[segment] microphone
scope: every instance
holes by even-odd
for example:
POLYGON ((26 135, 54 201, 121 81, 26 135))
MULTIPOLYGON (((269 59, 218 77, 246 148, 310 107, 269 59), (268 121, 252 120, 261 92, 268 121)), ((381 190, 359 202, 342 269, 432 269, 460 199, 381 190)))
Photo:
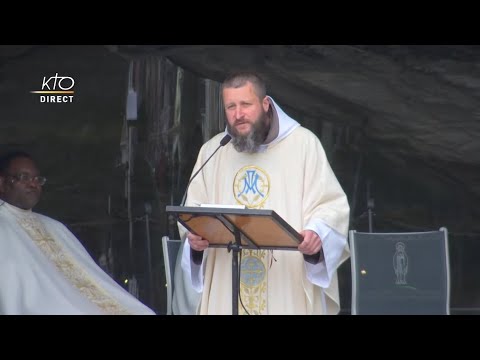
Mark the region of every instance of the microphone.
POLYGON ((187 185, 186 190, 184 196, 182 200, 181 206, 184 206, 186 201, 189 186, 193 180, 199 173, 203 168, 215 154, 219 149, 229 143, 232 138, 229 134, 227 134, 221 139, 220 144, 217 148, 203 164, 199 169, 190 179, 187 185))

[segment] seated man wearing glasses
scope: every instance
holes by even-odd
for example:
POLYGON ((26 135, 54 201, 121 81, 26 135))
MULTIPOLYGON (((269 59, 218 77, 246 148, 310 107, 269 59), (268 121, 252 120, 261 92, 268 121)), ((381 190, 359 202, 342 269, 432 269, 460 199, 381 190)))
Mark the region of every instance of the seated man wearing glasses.
POLYGON ((37 167, 31 156, 23 152, 12 152, 0 157, 0 314, 154 314, 154 312, 125 290, 97 265, 76 237, 61 223, 46 216, 36 213, 31 210, 39 201, 46 178, 40 175, 37 167))

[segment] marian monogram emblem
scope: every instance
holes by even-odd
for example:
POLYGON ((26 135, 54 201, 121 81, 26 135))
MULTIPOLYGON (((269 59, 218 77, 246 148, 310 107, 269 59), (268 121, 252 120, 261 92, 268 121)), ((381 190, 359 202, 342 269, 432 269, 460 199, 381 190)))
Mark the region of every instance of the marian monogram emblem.
POLYGON ((233 186, 234 196, 239 204, 244 205, 248 208, 260 208, 268 197, 270 189, 270 181, 267 173, 263 170, 255 166, 246 166, 238 171, 235 177, 233 186))

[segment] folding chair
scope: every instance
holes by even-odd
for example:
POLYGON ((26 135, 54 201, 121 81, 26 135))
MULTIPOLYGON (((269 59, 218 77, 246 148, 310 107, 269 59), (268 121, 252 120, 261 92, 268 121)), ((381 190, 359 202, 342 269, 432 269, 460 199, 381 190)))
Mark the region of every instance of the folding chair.
POLYGON ((364 233, 353 230, 349 231, 349 239, 351 251, 352 295, 351 315, 386 314, 398 315, 405 314, 421 314, 430 315, 439 314, 448 315, 450 311, 450 273, 448 243, 448 233, 446 227, 436 231, 404 233, 364 233))
POLYGON ((167 295, 167 308, 166 315, 172 315, 172 303, 174 288, 174 282, 175 268, 177 256, 181 246, 181 241, 171 239, 167 236, 162 236, 162 243, 164 262, 166 279, 167 295))

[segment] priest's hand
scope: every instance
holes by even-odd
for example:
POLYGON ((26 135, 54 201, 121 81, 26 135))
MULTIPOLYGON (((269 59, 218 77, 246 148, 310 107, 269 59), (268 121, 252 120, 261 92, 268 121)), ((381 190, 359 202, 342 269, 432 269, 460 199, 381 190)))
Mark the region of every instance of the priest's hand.
POLYGON ((192 249, 196 251, 203 251, 208 248, 209 244, 209 242, 200 236, 195 235, 191 233, 188 233, 187 236, 189 244, 192 249))
POLYGON ((307 255, 314 255, 319 253, 322 248, 322 242, 320 238, 317 233, 311 230, 304 230, 299 233, 303 236, 303 240, 298 247, 298 249, 302 254, 307 255))

